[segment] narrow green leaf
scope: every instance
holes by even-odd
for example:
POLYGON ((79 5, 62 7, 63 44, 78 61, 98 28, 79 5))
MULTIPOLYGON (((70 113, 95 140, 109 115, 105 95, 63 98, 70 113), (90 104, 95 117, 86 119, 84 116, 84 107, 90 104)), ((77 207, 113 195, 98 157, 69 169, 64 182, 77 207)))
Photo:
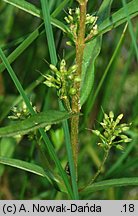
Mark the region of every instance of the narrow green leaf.
MULTIPOLYGON (((39 18, 43 19, 42 12, 41 10, 34 5, 26 1, 22 0, 18 1, 20 0, 2 0, 5 1, 7 3, 12 5, 30 14, 39 18)), ((55 16, 51 17, 51 19, 50 19, 52 24, 60 29, 65 32, 67 31, 67 27, 61 22, 58 20, 54 18, 53 17, 55 16)), ((57 16, 57 11, 56 14, 57 16)))
MULTIPOLYGON (((57 63, 57 57, 55 45, 52 29, 52 27, 50 21, 50 16, 48 8, 48 1, 42 0, 41 0, 42 8, 43 11, 45 24, 46 34, 48 42, 50 56, 52 64, 56 65, 57 63)), ((70 168, 71 172, 71 178, 73 190, 74 195, 74 199, 79 199, 77 183, 75 177, 74 173, 75 169, 73 160, 73 156, 72 151, 70 139, 69 130, 67 121, 64 121, 63 124, 64 132, 65 136, 66 146, 68 158, 70 168)), ((59 99, 59 106, 61 110, 63 110, 63 106, 61 101, 59 99)))
POLYGON ((0 164, 6 165, 17 168, 21 170, 23 170, 37 175, 48 179, 49 182, 53 184, 56 188, 57 189, 63 191, 61 192, 66 192, 65 186, 64 185, 61 179, 60 180, 58 176, 58 179, 47 167, 45 170, 41 167, 35 164, 30 163, 25 161, 20 160, 11 158, 3 157, 0 156, 0 164))
POLYGON ((46 33, 47 37, 49 50, 51 61, 52 64, 56 65, 57 63, 57 58, 55 45, 54 38, 52 30, 52 27, 50 21, 50 15, 48 5, 48 1, 46 0, 41 0, 42 9, 43 15, 45 26, 46 33))
MULTIPOLYGON (((5 156, 8 157, 12 157, 14 151, 16 147, 16 145, 17 143, 15 139, 10 137, 11 138, 2 138, 0 141, 0 156, 5 157, 5 156)), ((2 165, 0 165, 0 178, 3 174, 4 170, 5 167, 2 165)))
POLYGON ((29 100, 23 89, 23 86, 22 88, 21 84, 18 79, 16 75, 10 65, 8 61, 1 48, 0 49, 0 57, 2 60, 10 75, 16 87, 20 93, 24 100, 28 108, 33 115, 35 113, 32 106, 31 105, 29 100))
POLYGON ((21 1, 17 0, 3 0, 3 1, 12 5, 29 13, 37 17, 42 18, 41 10, 39 9, 34 5, 24 0, 19 0, 21 1))
MULTIPOLYGON (((81 94, 80 101, 81 106, 84 104, 88 97, 92 89, 94 81, 94 75, 95 61, 100 52, 101 48, 102 38, 102 36, 97 36, 96 38, 86 44, 84 51, 83 59, 82 72, 81 90, 81 94)), ((98 20, 97 22, 98 26, 101 22, 102 24, 103 19, 107 18, 109 14, 112 2, 112 0, 104 0, 99 9, 98 14, 98 20)))
POLYGON ((74 199, 74 197, 71 186, 68 179, 67 174, 66 175, 65 171, 62 166, 59 159, 58 158, 55 152, 55 150, 53 146, 48 138, 45 133, 43 129, 39 129, 42 137, 43 137, 45 144, 46 142, 46 146, 48 150, 48 153, 49 151, 51 157, 55 163, 59 171, 60 175, 61 176, 63 180, 69 195, 71 199, 74 199))
POLYGON ((0 128, 0 137, 6 137, 18 135, 18 134, 23 135, 28 133, 36 129, 40 128, 44 128, 45 126, 58 123, 65 119, 69 118, 70 115, 66 112, 51 110, 50 111, 38 113, 26 119, 21 121, 17 121, 17 122, 11 125, 4 127, 0 128))
POLYGON ((82 69, 82 73, 81 90, 81 95, 80 99, 81 107, 84 104, 88 97, 90 93, 93 86, 94 80, 94 67, 95 61, 100 52, 101 46, 102 38, 101 36, 96 38, 90 42, 86 44, 86 46, 84 50, 83 62, 82 69))
POLYGON ((52 17, 51 18, 51 24, 56 27, 60 29, 60 30, 64 32, 68 32, 69 31, 67 26, 62 22, 59 21, 59 20, 52 17))
POLYGON ((98 17, 97 23, 98 25, 102 23, 103 21, 104 20, 108 17, 110 13, 111 7, 113 0, 104 0, 101 5, 98 11, 98 15, 97 13, 98 17))
MULTIPOLYGON (((3 1, 12 5, 22 10, 23 10, 28 13, 39 18, 43 18, 43 17, 41 9, 38 8, 33 4, 24 0, 3 0, 3 1)), ((66 0, 62 1, 52 14, 52 17, 56 17, 65 6, 69 1, 70 0, 66 0)))
POLYGON ((52 17, 56 17, 60 12, 60 11, 64 10, 63 9, 67 4, 70 0, 63 0, 65 1, 61 1, 61 2, 55 10, 51 15, 52 17))
MULTIPOLYGON (((76 180, 75 166, 73 158, 72 146, 71 144, 70 135, 69 128, 67 120, 66 120, 64 121, 63 122, 63 128, 65 136, 65 141, 67 153, 69 165, 70 172, 71 176, 72 186, 74 194, 75 199, 79 199, 78 188, 78 186, 76 180)), ((63 110, 64 110, 63 104, 60 101, 59 103, 60 109, 63 110)))
MULTIPOLYGON (((98 26, 99 32, 99 34, 103 34, 109 31, 113 28, 115 28, 127 21, 127 17, 126 12, 124 7, 123 7, 120 9, 111 16, 106 19, 98 26)), ((138 13, 138 0, 134 0, 132 1, 126 5, 127 7, 127 11, 130 18, 131 18, 135 17, 138 13)))
POLYGON ((116 187, 131 186, 137 186, 138 184, 138 177, 134 177, 130 178, 122 178, 118 179, 106 180, 96 183, 91 184, 93 185, 88 186, 82 190, 80 191, 83 193, 88 194, 96 191, 108 189, 110 187, 116 187))

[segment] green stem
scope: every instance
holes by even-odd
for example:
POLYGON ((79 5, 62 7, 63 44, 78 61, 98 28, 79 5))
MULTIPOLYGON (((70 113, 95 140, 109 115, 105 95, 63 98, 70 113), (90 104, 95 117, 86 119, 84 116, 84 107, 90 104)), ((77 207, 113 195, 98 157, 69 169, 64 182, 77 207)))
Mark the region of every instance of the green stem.
MULTIPOLYGON (((81 77, 82 68, 83 54, 84 49, 85 45, 85 24, 86 14, 87 0, 82 0, 84 1, 79 1, 80 7, 80 20, 78 34, 76 42, 76 62, 77 66, 76 75, 75 77, 81 77)), ((79 115, 75 115, 77 116, 73 116, 71 120, 71 140, 73 153, 73 157, 76 170, 76 180, 77 178, 77 170, 78 152, 78 142, 79 124, 79 115)), ((74 86, 73 86, 76 90, 77 91, 75 95, 72 98, 72 112, 76 113, 80 113, 80 82, 74 82, 74 86)))
POLYGON ((108 148, 105 152, 104 158, 99 168, 98 169, 98 170, 94 176, 90 183, 91 184, 95 181, 100 174, 107 159, 110 151, 110 148, 108 148))
POLYGON ((109 147, 105 152, 104 158, 99 168, 98 169, 98 170, 91 181, 89 182, 87 186, 82 186, 84 187, 79 188, 79 192, 83 191, 86 187, 94 183, 94 182, 97 178, 103 169, 105 163, 108 157, 110 150, 111 147, 109 147))

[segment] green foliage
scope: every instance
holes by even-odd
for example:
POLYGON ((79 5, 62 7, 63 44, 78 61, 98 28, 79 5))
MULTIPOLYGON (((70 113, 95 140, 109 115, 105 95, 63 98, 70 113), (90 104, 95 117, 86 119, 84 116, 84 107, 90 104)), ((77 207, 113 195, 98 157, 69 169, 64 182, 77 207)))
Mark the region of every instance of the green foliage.
POLYGON ((80 100, 81 106, 85 103, 93 87, 94 79, 94 75, 95 61, 98 56, 100 52, 102 39, 101 36, 99 36, 94 39, 86 44, 84 51, 83 63, 82 68, 82 74, 81 91, 81 96, 80 100))
MULTIPOLYGON (((81 106, 85 103, 92 90, 94 81, 95 62, 100 52, 102 44, 102 35, 100 35, 98 36, 86 44, 84 51, 83 61, 82 68, 82 74, 81 91, 81 95, 80 100, 81 106)), ((104 1, 99 9, 97 18, 96 18, 98 25, 98 27, 96 23, 96 32, 94 33, 98 34, 99 32, 99 26, 109 15, 111 5, 112 1, 110 0, 106 1, 104 1)), ((91 35, 90 33, 90 37, 91 39, 91 35)), ((88 36, 86 37, 89 37, 89 33, 88 36)), ((92 35, 93 36, 96 34, 92 35)))
POLYGON ((111 187, 122 187, 127 185, 131 186, 129 185, 138 185, 138 179, 137 177, 135 178, 123 178, 119 179, 105 180, 101 182, 95 183, 93 185, 86 187, 83 191, 82 189, 82 193, 84 193, 88 194, 99 190, 103 190, 108 188, 111 187))
MULTIPOLYGON (((50 21, 51 21, 50 17, 50 13, 48 9, 48 2, 43 0, 41 0, 42 8, 45 8, 45 11, 43 11, 44 16, 45 26, 46 34, 48 42, 48 46, 50 55, 51 63, 55 66, 57 63, 57 58, 56 49, 54 41, 54 35, 53 37, 52 27, 50 21)), ((73 159, 73 155, 71 145, 69 130, 67 121, 66 120, 63 124, 63 127, 65 136, 66 146, 68 158, 69 163, 70 167, 71 179, 72 183, 73 195, 71 193, 71 197, 72 195, 74 199, 79 199, 78 190, 75 174, 75 168, 73 159)), ((59 100, 59 106, 60 110, 64 110, 63 104, 59 100)), ((65 102, 65 103, 69 110, 69 102, 68 97, 65 102)), ((69 189, 69 185, 67 185, 68 190, 69 189)), ((65 84, 65 81, 64 82, 65 84)), ((64 87, 63 88, 64 90, 64 87)))
POLYGON ((127 21, 127 16, 129 16, 131 18, 135 17, 138 13, 138 0, 133 0, 126 5, 127 9, 127 15, 126 13, 126 9, 123 7, 112 15, 113 16, 109 17, 102 22, 99 26, 99 34, 102 34, 112 29, 113 28, 115 28, 127 21))
POLYGON ((83 56, 81 77, 76 77, 75 74, 77 69, 75 55, 76 35, 78 35, 80 14, 79 5, 72 1, 67 0, 49 1, 42 0, 33 4, 25 0, 2 0, 0 6, 0 20, 1 24, 0 41, 0 135, 0 188, 3 186, 4 179, 10 179, 9 193, 6 194, 0 189, 0 195, 0 199, 8 199, 8 194, 12 194, 14 199, 32 199, 36 198, 51 199, 100 199, 125 199, 138 199, 138 194, 134 187, 138 185, 137 172, 138 165, 137 154, 138 128, 137 71, 137 64, 136 60, 138 53, 136 42, 138 30, 136 25, 138 12, 138 0, 132 0, 128 3, 124 0, 120 2, 109 0, 104 0, 101 5, 96 1, 88 1, 88 10, 86 18, 85 46, 83 56), (70 120, 73 115, 71 105, 72 99, 76 94, 76 89, 73 82, 80 83, 80 104, 81 110, 79 130, 78 182, 76 180, 70 133, 71 127, 70 120), (42 61, 43 57, 49 63, 49 67, 42 61), (92 128, 93 133, 89 133, 85 128, 92 128), (103 148, 104 152, 99 150, 97 143, 103 148), (101 107, 106 111, 109 115, 103 113, 101 107), (129 124, 123 122, 132 122, 131 128, 129 124), (117 113, 124 113, 124 119, 121 115, 117 113), (64 168, 68 166, 68 174, 64 168), (35 70, 40 70, 41 76, 35 70), (33 188, 32 180, 29 176, 33 176, 33 188), (89 186, 86 179, 90 179, 89 186), (16 183, 20 180, 20 187, 16 183), (95 123, 97 118, 100 124, 95 123), (19 168, 13 170, 9 167, 19 168), (114 115, 118 116, 115 120, 114 115))
MULTIPOLYGON (((0 154, 3 158, 4 157, 6 156, 10 158, 11 157, 13 156, 14 151, 16 147, 16 143, 17 143, 15 139, 10 137, 11 138, 7 138, 5 137, 1 139, 0 144, 0 149, 1 147, 0 154)), ((0 168, 0 178, 4 173, 4 167, 1 163, 0 168)))
POLYGON ((2 164, 11 166, 19 169, 22 170, 35 174, 39 176, 41 176, 48 179, 49 182, 53 184, 56 188, 57 189, 63 191, 61 192, 66 192, 65 186, 64 185, 62 181, 59 176, 54 176, 54 173, 50 170, 48 168, 44 170, 43 168, 35 164, 30 163, 20 160, 9 158, 4 157, 0 157, 0 163, 2 164))
POLYGON ((22 135, 27 134, 30 132, 35 130, 39 128, 43 128, 49 125, 55 124, 60 122, 67 118, 71 117, 70 116, 67 112, 56 111, 54 110, 50 110, 50 111, 38 113, 26 119, 21 121, 17 121, 17 122, 11 125, 4 127, 0 128, 0 137, 14 136, 18 135, 22 135))
MULTIPOLYGON (((55 151, 49 139, 44 130, 40 128, 39 131, 41 135, 42 136, 49 153, 51 157, 54 161, 59 170, 64 181, 71 198, 72 197, 73 199, 73 196, 71 188, 68 181, 66 173, 64 171, 58 158, 56 155, 55 151)), ((15 85, 20 93, 20 94, 23 98, 26 105, 32 116, 35 112, 23 88, 20 83, 20 82, 17 77, 9 63, 6 57, 0 47, 0 54, 1 58, 3 61, 12 79, 15 84, 15 85)))

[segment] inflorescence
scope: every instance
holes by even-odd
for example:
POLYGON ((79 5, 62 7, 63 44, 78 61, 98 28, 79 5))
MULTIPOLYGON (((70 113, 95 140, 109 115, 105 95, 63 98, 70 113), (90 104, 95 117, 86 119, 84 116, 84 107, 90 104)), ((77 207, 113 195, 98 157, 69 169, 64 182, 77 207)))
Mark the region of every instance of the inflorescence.
MULTIPOLYGON (((73 45, 73 43, 76 43, 78 35, 79 26, 80 20, 80 9, 78 8, 74 9, 69 9, 68 16, 65 17, 65 20, 69 26, 69 36, 71 40, 66 43, 69 45, 73 45)), ((96 23, 96 22, 98 18, 97 16, 89 15, 91 14, 86 14, 85 29, 86 27, 85 42, 86 42, 92 39, 94 35, 95 36, 98 32, 98 27, 96 23)))
POLYGON ((100 125, 103 127, 103 131, 102 133, 98 130, 92 130, 92 132, 100 138, 101 142, 100 142, 97 144, 105 150, 107 150, 114 146, 115 147, 120 150, 122 150, 125 148, 120 144, 122 143, 126 143, 131 141, 131 139, 123 133, 126 132, 128 130, 131 124, 132 123, 128 124, 125 123, 119 124, 122 118, 123 118, 123 114, 120 114, 115 120, 114 118, 114 114, 111 110, 109 113, 109 117, 105 112, 104 114, 104 118, 102 123, 101 121, 100 125))

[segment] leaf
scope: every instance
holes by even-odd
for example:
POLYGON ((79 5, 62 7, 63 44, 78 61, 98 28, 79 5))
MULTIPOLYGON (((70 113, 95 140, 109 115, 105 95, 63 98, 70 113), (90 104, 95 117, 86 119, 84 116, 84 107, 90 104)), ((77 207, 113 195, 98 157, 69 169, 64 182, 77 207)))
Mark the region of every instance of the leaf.
MULTIPOLYGON (((15 139, 10 137, 6 138, 2 138, 0 141, 0 155, 3 157, 10 157, 12 156, 15 149, 16 145, 17 144, 15 139)), ((2 165, 0 165, 0 176, 2 176, 4 171, 4 166, 2 165)))
POLYGON ((82 75, 81 90, 81 94, 80 101, 81 107, 84 104, 88 97, 90 93, 93 86, 94 80, 94 67, 95 61, 100 52, 101 46, 102 38, 101 36, 96 38, 90 42, 86 44, 86 46, 84 50, 83 62, 82 69, 82 75))
MULTIPOLYGON (((62 125, 63 125, 64 134, 65 138, 65 142, 67 154, 67 156, 69 164, 70 173, 71 177, 72 187, 74 195, 74 199, 79 199, 78 188, 77 182, 76 179, 76 172, 73 158, 73 154, 72 149, 70 135, 69 126, 67 121, 63 121, 62 125)), ((62 103, 60 101, 59 106, 61 110, 64 110, 65 109, 62 103)))
MULTIPOLYGON (((95 65, 94 67, 95 61, 96 59, 99 54, 101 49, 102 38, 101 34, 100 36, 98 36, 91 41, 86 44, 84 51, 83 61, 82 70, 82 75, 81 80, 82 78, 81 87, 81 93, 80 102, 81 106, 84 104, 88 97, 92 89, 94 81, 94 73, 95 65)), ((98 14, 98 22, 96 23, 100 24, 109 14, 111 6, 112 0, 104 0, 99 9, 98 14)))
POLYGON ((27 119, 21 121, 17 121, 17 122, 11 125, 4 127, 0 128, 0 137, 6 137, 18 135, 18 134, 23 135, 28 133, 36 129, 45 127, 45 126, 58 123, 65 119, 69 118, 71 116, 69 113, 60 111, 50 110, 50 111, 38 113, 38 114, 33 115, 27 119))
MULTIPOLYGON (((52 26, 50 22, 50 16, 48 8, 48 1, 46 0, 41 0, 41 2, 43 14, 45 25, 46 34, 47 38, 48 44, 49 49, 50 57, 52 64, 56 65, 57 63, 57 56, 55 44, 53 35, 52 26)), ((72 187, 74 195, 74 199, 79 199, 78 193, 78 189, 76 180, 75 175, 75 169, 73 159, 71 144, 70 139, 69 129, 67 121, 65 121, 63 122, 63 126, 65 137, 65 141, 67 152, 68 159, 70 167, 71 179, 72 183, 72 187)), ((59 99, 59 106, 60 110, 63 110, 63 106, 61 101, 59 99)))
POLYGON ((56 17, 60 12, 61 11, 64 9, 65 11, 65 7, 70 0, 65 0, 61 1, 61 2, 51 15, 52 17, 56 17))
POLYGON ((122 178, 118 179, 106 180, 96 183, 91 184, 93 185, 88 186, 82 190, 80 191, 83 193, 89 194, 90 193, 101 190, 104 190, 110 187, 116 187, 131 186, 137 186, 138 184, 138 177, 133 177, 131 178, 122 178))
MULTIPOLYGON (((51 63, 54 65, 58 64, 57 63, 57 56, 55 44, 52 28, 52 26, 50 22, 50 14, 48 8, 48 1, 46 0, 41 0, 42 9, 43 13, 44 20, 46 33, 48 44, 49 51, 50 55, 51 63)), ((69 154, 69 148, 71 153, 71 144, 69 139, 70 137, 68 125, 67 121, 64 121, 63 124, 63 126, 65 134, 65 142, 67 149, 68 160, 70 164, 71 159, 72 161, 73 159, 73 155, 71 154, 69 154)), ((77 184, 76 181, 75 176, 76 175, 72 174, 72 166, 70 166, 71 173, 72 187, 74 195, 74 199, 79 199, 78 192, 77 184), (73 180, 74 178, 74 182, 73 180)), ((63 102, 59 101, 59 106, 60 110, 63 110, 62 103, 63 102)))
POLYGON ((55 184, 53 185, 57 188, 56 189, 63 191, 61 192, 66 192, 66 190, 64 184, 60 178, 59 177, 57 178, 47 167, 45 170, 41 167, 35 164, 34 164, 20 160, 11 158, 3 157, 0 156, 0 164, 8 165, 12 167, 18 168, 18 169, 26 171, 37 175, 42 177, 47 178, 50 183, 55 184))
POLYGON ((47 38, 49 51, 50 55, 51 63, 54 65, 58 64, 57 63, 57 57, 55 43, 53 33, 52 26, 50 22, 50 14, 48 6, 48 1, 46 0, 41 0, 41 3, 43 15, 45 27, 46 34, 47 38))
MULTIPOLYGON (((120 9, 111 16, 106 19, 98 26, 99 32, 99 34, 103 34, 109 31, 113 28, 115 28, 127 21, 127 16, 126 11, 124 7, 123 7, 120 9)), ((138 13, 138 0, 134 0, 130 2, 131 3, 126 4, 128 15, 131 18, 135 17, 138 13)))
POLYGON ((104 19, 105 20, 109 15, 110 11, 113 0, 104 0, 101 5, 98 12, 98 18, 97 23, 98 25, 102 23, 104 19))
MULTIPOLYGON (((22 0, 18 1, 20 0, 2 0, 5 1, 7 3, 8 3, 28 13, 39 18, 43 19, 42 11, 34 5, 26 1, 22 0)), ((51 18, 51 22, 52 24, 60 29, 65 32, 67 31, 67 29, 66 25, 63 24, 63 23, 56 19, 52 17, 51 18)), ((57 16, 57 13, 56 14, 57 16)))
MULTIPOLYGON (((52 26, 50 22, 50 14, 48 8, 48 1, 46 0, 41 0, 42 9, 43 13, 44 20, 46 33, 48 43, 49 51, 50 55, 51 63, 55 65, 57 64, 57 56, 55 44, 53 35, 52 26)), ((71 176, 72 186, 74 197, 73 199, 79 199, 78 190, 76 179, 75 170, 73 159, 71 144, 70 139, 70 135, 69 131, 68 122, 66 121, 63 122, 63 126, 65 137, 65 141, 67 153, 67 155, 69 163, 71 176)), ((64 110, 62 102, 59 99, 59 106, 60 110, 64 110)), ((62 5, 63 7, 63 4, 62 5)))
POLYGON ((42 18, 41 10, 39 9, 34 5, 24 0, 19 0, 21 1, 17 0, 3 0, 3 1, 12 5, 19 8, 20 9, 21 9, 37 17, 42 18))

